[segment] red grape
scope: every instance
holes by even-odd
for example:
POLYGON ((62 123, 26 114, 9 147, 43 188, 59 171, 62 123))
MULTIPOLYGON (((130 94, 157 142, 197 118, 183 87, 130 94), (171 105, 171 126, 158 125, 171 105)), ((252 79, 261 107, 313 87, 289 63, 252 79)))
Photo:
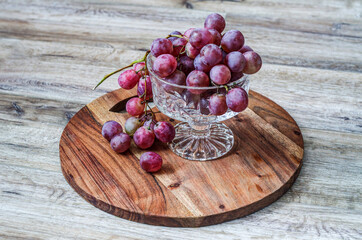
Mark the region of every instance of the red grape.
POLYGON ((239 52, 244 53, 249 51, 253 51, 253 49, 247 45, 245 45, 240 49, 238 50, 239 52))
POLYGON ((239 50, 244 44, 244 37, 242 33, 240 31, 236 30, 231 30, 227 32, 226 32, 222 38, 221 42, 221 46, 225 52, 229 53, 230 52, 239 50))
POLYGON ((177 62, 175 58, 175 57, 170 54, 164 54, 159 56, 154 60, 153 65, 153 69, 157 75, 158 75, 161 77, 166 77, 170 75, 176 70, 177 66, 177 62))
POLYGON ((236 88, 229 90, 229 91, 226 96, 226 101, 227 105, 230 109, 231 110, 235 112, 240 112, 246 109, 248 105, 248 95, 246 91, 244 89, 240 88, 236 88))
POLYGON ((246 63, 246 60, 243 54, 237 51, 232 52, 228 53, 225 59, 226 64, 232 72, 239 72, 243 71, 244 68, 246 63))
POLYGON ((148 100, 148 99, 152 98, 153 94, 152 93, 152 85, 151 80, 149 76, 145 76, 147 77, 141 79, 138 84, 137 93, 140 98, 148 100), (146 96, 142 96, 145 92, 145 88, 146 90, 146 96))
POLYGON ((121 73, 118 79, 118 82, 121 88, 129 90, 136 86, 140 78, 140 75, 137 74, 135 70, 131 69, 130 69, 121 73))
POLYGON ((141 168, 147 172, 156 172, 160 170, 163 162, 161 157, 159 154, 152 152, 146 152, 142 154, 140 158, 140 164, 141 168))
POLYGON ((174 139, 175 135, 175 130, 173 126, 173 125, 168 122, 162 121, 158 122, 157 122, 154 127, 154 132, 157 139, 165 143, 170 142, 174 139))
POLYGON ((121 133, 117 135, 116 135, 111 139, 110 143, 111 147, 114 151, 118 153, 122 153, 128 150, 130 146, 131 142, 131 140, 130 136, 125 133, 121 133))
POLYGON ((126 104, 126 110, 129 114, 133 116, 137 116, 141 114, 144 110, 145 106, 145 104, 142 99, 138 98, 139 97, 135 97, 128 100, 128 102, 126 104))
POLYGON ((262 61, 261 58, 256 52, 252 51, 248 51, 243 54, 246 60, 245 68, 244 68, 243 72, 247 74, 253 74, 259 71, 262 65, 262 61))
POLYGON ((192 71, 195 69, 194 66, 194 60, 190 58, 187 56, 181 56, 179 59, 177 69, 178 69, 183 72, 187 75, 192 71))
POLYGON ((227 66, 220 64, 215 66, 210 70, 210 79, 215 83, 219 85, 221 85, 225 84, 229 82, 231 78, 231 73, 227 66))
POLYGON ((173 51, 172 55, 176 57, 180 55, 181 53, 185 51, 185 47, 187 43, 187 40, 183 38, 177 38, 172 42, 173 44, 173 51))
POLYGON ((220 14, 216 13, 211 13, 213 14, 208 15, 205 21, 204 26, 205 28, 214 29, 218 31, 220 34, 225 28, 225 24, 226 26, 225 20, 220 14))
MULTIPOLYGON (((192 87, 205 87, 209 86, 210 82, 208 75, 202 71, 194 70, 188 75, 186 81, 186 85, 192 87)), ((189 89, 187 90, 194 94, 200 94, 206 90, 193 89, 189 89)))
POLYGON ((220 94, 215 94, 211 96, 209 102, 209 109, 211 114, 214 115, 222 115, 227 112, 228 107, 226 103, 226 98, 224 95, 220 94))
POLYGON ((198 49, 200 49, 204 46, 208 44, 213 42, 213 35, 205 28, 198 28, 193 31, 192 32, 189 39, 189 43, 194 47, 198 49))
POLYGON ((142 122, 139 118, 133 117, 131 117, 127 119, 124 126, 125 130, 125 131, 129 136, 133 136, 137 129, 142 126, 142 122))
POLYGON ((133 137, 133 139, 135 143, 138 147, 142 149, 146 149, 152 146, 153 143, 155 138, 153 131, 144 126, 138 128, 134 134, 133 137))
POLYGON ((103 125, 102 130, 102 136, 108 140, 109 141, 117 134, 122 133, 123 129, 121 125, 118 122, 114 121, 108 121, 103 125))
POLYGON ((196 57, 200 52, 200 50, 194 47, 189 43, 187 43, 186 46, 186 53, 188 57, 192 59, 196 58, 196 57))
MULTIPOLYGON (((164 79, 167 82, 173 84, 184 86, 186 85, 186 76, 182 71, 176 70, 175 71, 175 72, 169 76, 164 79)), ((167 84, 163 84, 163 88, 164 88, 166 92, 170 93, 177 92, 181 93, 183 90, 183 88, 178 87, 167 84)))
POLYGON ((194 66, 196 70, 202 71, 206 73, 210 71, 212 67, 210 64, 209 66, 205 60, 205 58, 200 56, 200 53, 194 60, 194 66))
POLYGON ((200 53, 200 57, 202 57, 203 62, 208 66, 212 67, 221 62, 222 60, 222 51, 217 45, 213 44, 207 44, 201 49, 200 53))
POLYGON ((209 99, 206 97, 202 97, 200 100, 200 113, 204 115, 209 115, 210 113, 210 111, 208 107, 209 103, 209 99))
POLYGON ((163 38, 158 38, 154 40, 151 45, 151 52, 153 56, 157 57, 163 54, 172 54, 173 50, 173 46, 171 41, 169 39, 163 38))
POLYGON ((213 29, 209 29, 209 32, 212 34, 213 38, 213 44, 214 44, 218 46, 220 46, 221 42, 221 37, 222 39, 221 35, 217 30, 213 29))
POLYGON ((154 127, 156 123, 157 122, 153 119, 149 119, 145 121, 143 125, 145 127, 153 131, 154 131, 154 127))
POLYGON ((238 80, 243 77, 244 73, 243 75, 243 72, 233 72, 232 71, 231 76, 230 82, 233 82, 238 80))
POLYGON ((184 38, 185 36, 188 40, 189 39, 191 34, 194 29, 195 31, 195 28, 190 28, 184 32, 184 38))
MULTIPOLYGON (((174 31, 169 34, 170 35, 181 35, 182 37, 182 34, 178 31, 174 31)), ((176 39, 179 37, 169 37, 168 39, 172 42, 174 42, 172 41, 176 39)))
POLYGON ((133 65, 133 69, 137 72, 139 73, 137 74, 141 77, 143 77, 145 75, 145 71, 141 69, 144 69, 145 65, 145 62, 140 62, 138 63, 137 63, 133 65))

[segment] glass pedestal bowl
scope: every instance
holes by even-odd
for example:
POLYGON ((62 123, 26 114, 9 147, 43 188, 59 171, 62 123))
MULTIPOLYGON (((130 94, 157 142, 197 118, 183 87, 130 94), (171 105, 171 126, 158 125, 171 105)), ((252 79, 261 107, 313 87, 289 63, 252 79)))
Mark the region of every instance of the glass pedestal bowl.
MULTIPOLYGON (((159 111, 171 118, 178 120, 181 122, 175 126, 176 134, 175 138, 169 145, 170 149, 179 156, 185 159, 203 161, 210 160, 218 158, 226 154, 232 149, 234 142, 233 132, 224 124, 220 122, 229 119, 240 113, 234 112, 229 109, 225 114, 218 116, 209 114, 208 99, 213 93, 226 93, 226 88, 222 86, 196 87, 191 87, 173 84, 166 81, 158 76, 153 72, 152 67, 154 57, 149 54, 147 60, 147 67, 151 77, 153 96, 153 100, 159 111), (202 94, 193 94, 188 90, 201 90, 202 94)), ((243 77, 229 84, 229 88, 237 86, 249 91, 249 81, 248 76, 244 75, 243 77)))

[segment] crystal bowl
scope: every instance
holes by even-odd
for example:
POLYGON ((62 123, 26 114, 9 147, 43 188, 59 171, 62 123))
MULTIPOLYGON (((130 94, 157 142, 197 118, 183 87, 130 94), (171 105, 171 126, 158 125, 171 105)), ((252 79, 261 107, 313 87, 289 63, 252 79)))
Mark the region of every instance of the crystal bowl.
MULTIPOLYGON (((233 132, 226 125, 220 122, 236 116, 240 112, 234 112, 229 109, 225 114, 218 116, 209 114, 208 99, 213 93, 226 93, 226 89, 224 86, 192 87, 181 85, 172 84, 159 77, 152 69, 153 60, 155 59, 150 53, 147 58, 147 68, 150 74, 152 84, 153 100, 159 111, 171 118, 178 120, 181 122, 175 126, 176 134, 175 138, 169 145, 170 149, 176 154, 186 159, 202 161, 216 159, 226 154, 232 149, 234 142, 233 132), (201 90, 202 94, 193 94, 188 90, 201 90)), ((247 75, 226 85, 229 88, 237 86, 243 88, 248 94, 249 88, 249 80, 247 75)))

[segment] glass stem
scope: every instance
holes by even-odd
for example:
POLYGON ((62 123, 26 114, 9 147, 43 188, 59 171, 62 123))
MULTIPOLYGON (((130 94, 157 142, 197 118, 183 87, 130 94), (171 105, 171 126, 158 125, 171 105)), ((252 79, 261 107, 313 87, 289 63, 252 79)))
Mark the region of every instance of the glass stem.
POLYGON ((190 134, 198 138, 203 137, 208 137, 210 134, 210 124, 202 125, 193 123, 189 123, 190 126, 192 130, 191 130, 190 134))

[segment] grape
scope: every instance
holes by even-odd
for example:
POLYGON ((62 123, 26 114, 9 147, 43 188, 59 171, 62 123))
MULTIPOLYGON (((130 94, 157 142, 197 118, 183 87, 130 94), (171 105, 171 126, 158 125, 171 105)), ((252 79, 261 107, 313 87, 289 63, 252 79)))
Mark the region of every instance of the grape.
POLYGON ((248 51, 243 54, 246 60, 245 68, 244 68, 243 72, 247 74, 253 74, 259 71, 262 65, 262 61, 261 58, 256 52, 252 51, 248 51))
POLYGON ((213 44, 207 44, 201 49, 200 53, 200 57, 202 57, 202 59, 201 60, 208 66, 212 67, 221 62, 222 60, 222 51, 217 45, 213 44))
POLYGON ((198 94, 194 94, 192 93, 188 90, 184 90, 182 94, 183 98, 188 106, 193 105, 193 108, 197 109, 199 103, 200 97, 200 95, 198 94))
POLYGON ((226 59, 225 61, 227 54, 226 52, 222 50, 222 62, 221 63, 226 65, 226 59))
POLYGON ((248 105, 248 95, 246 91, 244 89, 240 88, 236 88, 229 90, 229 91, 226 96, 226 102, 229 109, 235 112, 240 112, 246 109, 248 105))
POLYGON ((243 77, 244 73, 243 75, 243 72, 233 72, 232 71, 231 76, 230 82, 233 82, 238 80, 243 77))
POLYGON ((133 69, 137 72, 139 73, 137 74, 141 77, 143 77, 145 74, 145 70, 141 70, 144 69, 145 65, 145 62, 140 62, 138 63, 137 63, 133 65, 133 69))
POLYGON ((247 45, 245 45, 240 49, 238 50, 239 52, 244 53, 249 51, 253 51, 253 49, 247 45))
POLYGON ((222 115, 227 112, 228 107, 226 103, 226 98, 224 95, 220 94, 215 94, 210 97, 209 104, 210 113, 213 115, 222 115))
MULTIPOLYGON (((182 34, 178 31, 174 31, 169 34, 170 35, 181 35, 182 37, 182 34)), ((168 39, 172 42, 174 41, 172 40, 178 39, 178 37, 169 37, 168 39)))
POLYGON ((135 70, 131 69, 130 69, 121 73, 118 79, 119 86, 124 89, 128 89, 127 90, 131 89, 136 86, 140 78, 140 75, 137 74, 135 70))
POLYGON ((240 72, 244 69, 246 62, 246 60, 243 54, 237 51, 232 52, 228 53, 225 59, 226 64, 232 72, 240 72))
POLYGON ((209 32, 212 34, 213 38, 213 44, 214 44, 218 46, 220 46, 221 42, 221 37, 222 39, 221 35, 217 30, 213 29, 209 29, 209 32))
POLYGON ((210 79, 215 83, 219 85, 227 84, 230 81, 231 77, 231 73, 227 66, 221 64, 214 66, 210 71, 210 79))
POLYGON ((152 146, 153 143, 155 138, 153 131, 144 126, 138 128, 134 134, 133 137, 133 139, 135 143, 138 147, 142 149, 146 149, 152 146))
POLYGON ((151 80, 149 76, 145 76, 147 77, 141 79, 138 84, 137 93, 140 98, 148 100, 148 99, 152 98, 153 94, 152 93, 152 85, 151 80), (146 90, 146 96, 142 96, 145 92, 145 88, 146 90))
POLYGON ((187 43, 185 49, 186 47, 186 53, 188 57, 192 59, 196 58, 196 57, 200 52, 200 50, 194 47, 189 43, 187 43))
POLYGON ((141 168, 147 172, 156 172, 160 170, 163 162, 161 157, 159 154, 152 152, 146 152, 142 154, 140 158, 140 164, 141 168))
POLYGON ((244 44, 244 37, 242 33, 240 31, 236 30, 231 30, 227 32, 226 32, 222 38, 221 42, 221 46, 225 52, 229 53, 230 52, 239 50, 244 44))
POLYGON ((157 75, 158 75, 161 77, 166 77, 170 75, 176 70, 177 66, 177 62, 175 58, 175 57, 170 54, 164 54, 159 56, 154 60, 153 65, 153 69, 157 75))
POLYGON ((176 57, 180 55, 181 53, 185 51, 185 47, 187 43, 187 40, 183 38, 178 38, 174 40, 173 41, 173 51, 172 55, 176 57))
POLYGON ((145 121, 143 125, 145 127, 151 130, 152 131, 154 131, 154 127, 156 123, 157 122, 153 119, 149 119, 145 121))
POLYGON ((171 41, 168 39, 162 38, 158 38, 153 41, 151 45, 151 52, 153 56, 157 57, 163 54, 172 54, 173 50, 173 46, 171 41))
MULTIPOLYGON (((176 70, 175 71, 175 72, 169 76, 164 79, 167 82, 173 84, 184 86, 186 85, 186 76, 182 71, 176 70)), ((179 87, 174 86, 167 84, 163 84, 163 87, 166 92, 170 93, 177 92, 181 93, 184 89, 179 87)))
POLYGON ((194 47, 198 49, 200 49, 204 46, 208 44, 213 42, 213 35, 205 28, 198 28, 194 30, 193 30, 191 34, 189 39, 189 43, 194 47))
POLYGON ((110 143, 111 147, 114 151, 118 153, 122 153, 128 150, 130 146, 131 142, 131 140, 130 136, 125 133, 121 133, 117 135, 116 135, 111 139, 110 143))
POLYGON ((179 59, 177 69, 178 69, 183 72, 187 75, 192 71, 195 69, 194 66, 194 60, 190 58, 187 56, 181 56, 179 59))
POLYGON ((118 122, 114 121, 108 121, 103 125, 102 130, 102 136, 108 140, 109 141, 117 134, 122 133, 123 129, 121 125, 118 122))
POLYGON ((210 71, 212 67, 213 66, 208 65, 205 60, 204 57, 201 57, 200 54, 194 59, 194 66, 196 70, 202 71, 206 73, 210 71))
POLYGON ((143 100, 137 97, 135 97, 128 100, 128 102, 126 104, 126 110, 129 114, 133 116, 137 116, 141 114, 144 110, 145 106, 145 103, 143 103, 143 100))
POLYGON ((220 14, 216 13, 211 13, 213 14, 208 15, 204 23, 204 27, 210 29, 214 29, 218 31, 220 34, 224 30, 225 26, 226 25, 225 20, 220 14))
POLYGON ((162 121, 158 122, 157 122, 154 127, 154 131, 156 138, 162 142, 166 143, 170 142, 174 139, 175 135, 175 130, 173 126, 173 125, 168 122, 162 121))
POLYGON ((210 113, 208 106, 209 105, 209 101, 207 97, 202 97, 200 100, 200 113, 204 115, 209 115, 210 113))
POLYGON ((189 39, 191 34, 194 29, 195 31, 195 28, 190 28, 184 32, 184 38, 185 36, 188 40, 189 39))
MULTIPOLYGON (((210 82, 208 75, 202 71, 194 70, 188 75, 186 81, 186 85, 192 87, 205 87, 209 86, 210 82)), ((200 94, 206 90, 196 89, 189 89, 187 90, 194 94, 200 94)))
POLYGON ((142 126, 142 121, 140 121, 140 119, 135 117, 131 117, 126 120, 124 128, 125 128, 125 131, 129 136, 133 136, 137 129, 142 126))

